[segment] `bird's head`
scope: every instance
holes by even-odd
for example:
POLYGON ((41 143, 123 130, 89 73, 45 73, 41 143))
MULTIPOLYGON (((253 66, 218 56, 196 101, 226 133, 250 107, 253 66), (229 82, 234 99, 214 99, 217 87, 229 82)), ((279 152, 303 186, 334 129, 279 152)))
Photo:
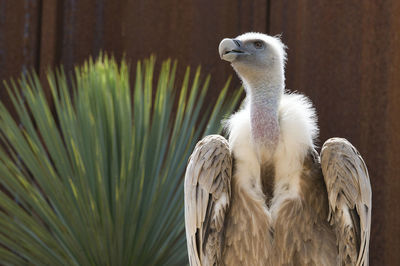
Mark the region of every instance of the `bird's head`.
POLYGON ((285 45, 281 41, 279 37, 274 37, 260 33, 246 33, 233 39, 227 38, 223 39, 219 45, 219 52, 221 59, 230 62, 234 69, 245 83, 252 83, 257 80, 263 80, 263 82, 278 83, 283 83, 284 79, 284 67, 286 59, 285 45))

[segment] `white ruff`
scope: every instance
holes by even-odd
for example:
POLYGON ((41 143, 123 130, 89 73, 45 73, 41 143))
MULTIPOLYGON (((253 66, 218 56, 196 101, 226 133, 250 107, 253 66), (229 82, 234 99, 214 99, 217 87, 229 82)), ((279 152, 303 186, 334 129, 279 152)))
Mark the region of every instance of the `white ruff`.
MULTIPOLYGON (((313 147, 313 141, 316 137, 318 133, 315 112, 309 100, 305 96, 298 94, 283 94, 278 107, 279 135, 279 141, 273 156, 268 156, 275 167, 275 178, 274 197, 272 201, 271 209, 272 217, 279 209, 280 203, 289 198, 297 198, 299 190, 299 180, 304 159, 307 153, 313 147), (284 190, 285 187, 289 187, 289 190, 284 190)), ((236 161, 236 173, 233 178, 234 183, 242 189, 246 190, 257 198, 262 190, 261 185, 260 170, 261 166, 257 155, 258 147, 253 141, 251 132, 250 101, 246 101, 244 108, 231 116, 227 121, 226 125, 229 131, 229 142, 232 153, 236 161)))

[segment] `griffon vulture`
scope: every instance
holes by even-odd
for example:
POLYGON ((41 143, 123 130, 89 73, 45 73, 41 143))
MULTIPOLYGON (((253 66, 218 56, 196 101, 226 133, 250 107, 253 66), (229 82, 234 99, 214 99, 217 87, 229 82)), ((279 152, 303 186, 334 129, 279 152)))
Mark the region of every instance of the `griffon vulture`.
POLYGON ((234 39, 223 39, 219 46, 219 53, 222 59, 230 62, 242 81, 247 95, 243 108, 229 118, 226 126, 229 132, 229 141, 218 135, 207 136, 197 144, 189 160, 185 177, 185 220, 187 243, 190 265, 343 265, 368 265, 371 216, 371 188, 366 165, 357 150, 346 139, 332 138, 324 143, 320 158, 313 144, 318 132, 315 112, 309 100, 304 95, 284 92, 284 67, 286 58, 285 47, 279 38, 257 33, 246 33, 234 39))

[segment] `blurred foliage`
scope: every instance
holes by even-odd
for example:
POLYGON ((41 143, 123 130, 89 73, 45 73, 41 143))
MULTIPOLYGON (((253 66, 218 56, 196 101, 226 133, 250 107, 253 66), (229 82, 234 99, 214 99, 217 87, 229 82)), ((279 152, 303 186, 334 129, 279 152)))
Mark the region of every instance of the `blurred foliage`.
POLYGON ((5 265, 187 265, 186 241, 184 231, 183 196, 182 180, 188 158, 199 137, 221 131, 220 120, 236 106, 242 93, 240 89, 228 95, 229 80, 215 103, 204 102, 208 89, 210 77, 201 82, 199 68, 192 77, 188 68, 179 89, 175 84, 176 62, 166 61, 162 63, 158 80, 154 81, 155 57, 137 63, 133 89, 130 88, 129 68, 126 62, 119 64, 106 56, 101 56, 95 63, 91 59, 81 67, 76 67, 71 83, 62 70, 49 73, 48 78, 51 93, 46 94, 36 75, 24 75, 19 82, 9 82, 7 88, 18 116, 15 120, 4 105, 0 104, 0 130, 2 145, 0 152, 0 180, 2 187, 0 194, 0 262, 5 265))

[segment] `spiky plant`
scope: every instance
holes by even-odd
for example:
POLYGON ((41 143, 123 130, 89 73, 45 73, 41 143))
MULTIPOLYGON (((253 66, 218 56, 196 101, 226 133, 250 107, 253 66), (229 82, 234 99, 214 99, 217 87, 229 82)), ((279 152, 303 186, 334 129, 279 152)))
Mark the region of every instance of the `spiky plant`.
POLYGON ((215 103, 203 102, 208 90, 209 76, 201 83, 199 68, 190 82, 190 69, 186 71, 182 85, 179 89, 175 86, 176 63, 163 61, 157 83, 153 79, 156 61, 153 57, 137 64, 136 73, 132 94, 129 82, 129 70, 125 61, 119 65, 112 59, 102 57, 94 63, 90 61, 76 69, 72 82, 68 82, 65 73, 59 71, 48 76, 50 93, 46 94, 36 75, 24 76, 17 84, 13 82, 7 87, 18 117, 14 119, 2 103, 0 107, 0 130, 2 145, 0 152, 0 181, 2 186, 0 196, 0 264, 9 265, 179 265, 187 263, 184 227, 182 179, 188 157, 200 136, 221 131, 220 120, 225 114, 230 113, 240 98, 240 90, 228 95, 228 82, 215 103))

